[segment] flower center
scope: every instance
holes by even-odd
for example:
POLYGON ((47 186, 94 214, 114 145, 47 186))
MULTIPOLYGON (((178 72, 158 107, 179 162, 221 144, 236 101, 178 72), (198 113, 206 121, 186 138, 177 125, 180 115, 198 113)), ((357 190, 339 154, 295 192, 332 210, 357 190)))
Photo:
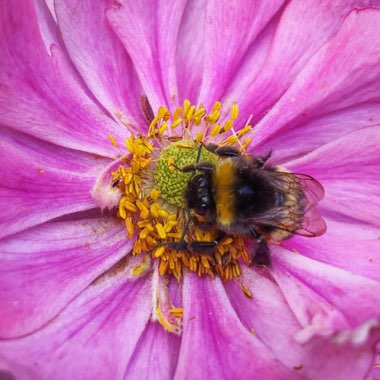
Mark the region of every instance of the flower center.
MULTIPOLYGON (((189 140, 184 140, 182 141, 173 143, 162 150, 156 162, 154 173, 154 180, 157 188, 161 195, 162 199, 171 205, 181 208, 185 208, 184 193, 191 175, 190 173, 184 173, 170 165, 175 163, 175 165, 181 168, 194 164, 196 161, 199 148, 199 144, 197 144, 193 141, 189 140)), ((218 158, 216 155, 206 150, 202 150, 200 158, 200 162, 208 162, 215 164, 218 158)))
MULTIPOLYGON (((200 223, 195 223, 187 206, 185 195, 190 179, 200 171, 183 172, 182 168, 199 163, 215 164, 220 157, 206 149, 200 149, 200 145, 212 143, 222 146, 236 145, 236 149, 244 150, 251 140, 239 141, 252 127, 246 125, 235 134, 233 126, 238 115, 237 105, 233 105, 230 113, 221 114, 221 102, 216 102, 208 114, 201 103, 198 108, 186 100, 182 106, 171 112, 165 107, 160 107, 156 116, 150 124, 147 136, 131 136, 125 141, 130 154, 123 158, 123 164, 113 174, 114 186, 118 187, 122 194, 117 215, 125 221, 128 237, 136 239, 132 251, 134 255, 149 255, 158 262, 160 275, 173 274, 178 280, 182 278, 184 270, 197 272, 199 276, 208 275, 212 277, 218 276, 225 280, 240 276, 240 260, 249 263, 250 259, 241 236, 227 234, 215 247, 215 251, 200 254, 191 249, 193 242, 214 242, 218 234, 217 226, 211 225, 206 229, 200 227, 200 223), (223 117, 224 123, 217 123, 223 117)), ((202 216, 197 215, 197 220, 202 222, 202 216)))

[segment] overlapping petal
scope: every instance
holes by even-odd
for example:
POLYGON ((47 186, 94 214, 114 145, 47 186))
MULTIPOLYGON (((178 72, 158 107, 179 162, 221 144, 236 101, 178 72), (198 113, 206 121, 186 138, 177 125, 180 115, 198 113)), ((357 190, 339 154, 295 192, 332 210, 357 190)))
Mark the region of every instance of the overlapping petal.
POLYGON ((121 272, 111 278, 100 280, 88 288, 68 306, 48 325, 33 334, 17 339, 2 341, 0 349, 0 363, 5 360, 8 369, 20 380, 81 379, 85 380, 102 379, 123 379, 125 371, 137 344, 147 325, 150 315, 150 283, 145 279, 127 279, 126 273, 121 272))
POLYGON ((323 182, 326 195, 321 205, 340 214, 379 226, 380 198, 380 178, 378 174, 380 169, 380 139, 379 126, 360 129, 345 135, 317 149, 310 154, 286 164, 287 167, 296 172, 302 173, 306 171, 310 175, 323 182))
POLYGON ((343 379, 366 379, 368 372, 374 359, 374 351, 376 344, 380 337, 379 319, 366 322, 354 329, 340 332, 328 337, 314 337, 303 346, 308 353, 305 358, 303 366, 307 379, 324 379, 328 380, 343 379))
POLYGON ((16 1, 3 1, 0 10, 0 28, 2 32, 0 36, 0 107, 2 111, 0 115, 0 124, 19 130, 58 145, 109 156, 113 155, 114 150, 108 139, 108 133, 112 134, 121 141, 128 135, 127 129, 123 129, 107 115, 101 105, 97 104, 77 75, 62 49, 54 44, 51 49, 51 55, 48 54, 41 36, 32 1, 16 1))
MULTIPOLYGON (((286 91, 312 55, 334 36, 339 29, 350 10, 369 6, 372 2, 352 1, 338 2, 333 4, 329 2, 319 3, 315 2, 311 3, 297 0, 288 3, 277 21, 275 19, 276 29, 273 40, 268 41, 264 54, 265 60, 258 75, 251 75, 250 66, 255 66, 254 55, 248 55, 247 60, 237 74, 228 91, 228 96, 243 106, 243 115, 248 118, 249 112, 253 113, 255 120, 259 120, 262 116, 286 91)), ((253 50, 257 47, 253 45, 253 50)))
POLYGON ((105 16, 106 7, 110 5, 109 0, 100 1, 83 1, 71 0, 69 1, 55 1, 55 7, 59 28, 71 59, 91 91, 114 118, 137 127, 145 121, 141 111, 139 82, 136 77, 132 63, 123 46, 112 30, 105 16))
POLYGON ((97 175, 109 160, 77 151, 71 150, 53 145, 14 131, 2 129, 2 136, 0 154, 2 165, 2 182, 0 186, 0 207, 1 211, 0 218, 0 235, 5 236, 44 222, 62 215, 95 208, 96 204, 91 195, 91 189, 95 183, 97 175))
POLYGON ((299 378, 297 371, 286 369, 265 346, 262 342, 243 326, 232 307, 220 281, 203 278, 202 282, 193 274, 188 274, 184 281, 183 293, 184 299, 184 327, 180 352, 175 379, 189 378, 194 379, 215 378, 228 378, 251 379, 256 377, 276 379, 295 379, 299 378))
POLYGON ((173 379, 177 363, 181 338, 164 330, 158 323, 151 322, 146 328, 139 341, 127 368, 125 372, 124 379, 141 379, 145 373, 145 377, 154 380, 169 380, 173 379), (149 372, 147 375, 147 368, 149 368, 149 372))
POLYGON ((335 220, 336 214, 331 217, 325 217, 327 224, 327 230, 324 235, 314 239, 306 239, 301 236, 295 236, 289 241, 283 244, 290 249, 294 249, 304 255, 320 262, 327 263, 360 275, 378 280, 380 280, 380 265, 379 238, 379 232, 377 227, 347 218, 343 219, 339 215, 340 220, 335 220))
MULTIPOLYGON (((41 327, 55 316, 88 285, 129 253, 131 243, 124 240, 125 230, 121 224, 108 217, 99 218, 53 222, 35 227, 0 241, 0 259, 2 264, 0 270, 0 307, 2 311, 0 317, 0 337, 5 338, 23 335, 41 327)), ((128 263, 124 260, 120 265, 128 263)))
POLYGON ((231 303, 240 320, 248 330, 253 330, 256 337, 283 363, 290 368, 294 368, 298 372, 303 359, 303 353, 301 348, 295 340, 295 335, 301 329, 301 324, 296 318, 281 291, 275 282, 261 274, 251 269, 243 268, 243 284, 249 289, 252 294, 252 298, 248 298, 242 290, 240 284, 234 281, 230 281, 225 284, 225 288, 231 303), (292 346, 292 351, 287 348, 292 346))
MULTIPOLYGON (((205 20, 205 27, 203 35, 204 53, 203 63, 204 63, 201 86, 199 92, 198 102, 203 102, 206 108, 209 109, 215 101, 220 100, 246 52, 248 48, 267 24, 283 3, 283 0, 278 0, 267 3, 260 1, 251 1, 247 2, 226 0, 218 1, 206 1, 204 14, 205 20)), ((185 55, 182 60, 187 60, 185 55)), ((198 19, 194 17, 194 22, 198 19)), ((193 24, 193 28, 198 27, 193 24)))
POLYGON ((145 94, 148 98, 155 112, 161 104, 172 104, 177 95, 177 89, 174 65, 175 59, 177 37, 184 7, 186 1, 165 1, 159 2, 146 0, 137 2, 122 1, 107 11, 107 17, 113 29, 123 43, 131 58, 136 70, 145 94))
POLYGON ((373 345, 380 336, 379 324, 376 320, 365 322, 352 331, 339 331, 330 335, 312 337, 309 341, 303 342, 296 339, 301 327, 292 310, 292 304, 287 302, 280 289, 274 282, 250 269, 245 269, 243 273, 244 283, 253 293, 252 299, 248 300, 237 283, 230 282, 225 285, 231 303, 247 329, 254 329, 256 335, 275 355, 283 363, 307 379, 337 379, 337 373, 344 374, 343 378, 361 378, 365 375, 373 356, 373 345), (354 366, 347 364, 355 362, 354 366))
MULTIPOLYGON (((354 10, 346 18, 336 35, 313 55, 298 74, 290 86, 264 118, 259 123, 256 128, 255 144, 259 150, 266 150, 281 144, 276 142, 276 136, 281 138, 281 134, 292 129, 298 128, 302 129, 305 122, 310 122, 316 117, 343 110, 348 107, 356 106, 369 107, 379 102, 378 91, 380 76, 378 58, 380 54, 378 33, 376 33, 380 11, 376 9, 354 10)), ((309 126, 307 141, 313 139, 316 147, 326 139, 318 128, 318 123, 314 123, 312 130, 309 126)), ((351 131, 356 128, 354 123, 349 123, 344 130, 339 122, 335 122, 331 127, 338 127, 339 133, 351 131)), ((293 144, 299 144, 298 153, 304 149, 299 139, 295 139, 293 144)), ((246 112, 254 113, 256 109, 245 108, 246 112)), ((373 119, 364 125, 373 125, 373 119)), ((286 145, 292 145, 292 141, 288 139, 286 145)), ((367 119, 371 119, 370 113, 367 119)))
POLYGON ((301 254, 289 251, 282 248, 273 248, 273 276, 278 284, 296 316, 305 329, 304 334, 309 335, 329 333, 355 327, 373 318, 378 318, 380 313, 377 306, 380 301, 380 282, 347 271, 306 257, 301 254))

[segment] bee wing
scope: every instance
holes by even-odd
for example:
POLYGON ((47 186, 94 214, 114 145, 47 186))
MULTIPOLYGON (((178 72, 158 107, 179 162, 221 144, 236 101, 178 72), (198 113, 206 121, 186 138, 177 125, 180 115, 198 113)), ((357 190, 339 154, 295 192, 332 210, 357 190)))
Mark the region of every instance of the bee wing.
POLYGON ((274 209, 267 213, 256 215, 246 221, 255 225, 276 228, 290 233, 291 234, 296 234, 308 237, 314 237, 322 235, 326 230, 326 224, 316 208, 317 203, 324 197, 324 190, 320 182, 308 175, 282 171, 276 171, 272 177, 272 185, 287 193, 292 193, 300 184, 304 193, 305 205, 304 211, 299 211, 285 207, 279 207, 274 209), (302 220, 301 227, 296 230, 292 229, 295 220, 302 220))
POLYGON ((325 221, 320 214, 314 205, 311 204, 305 211, 303 220, 301 228, 300 228, 294 232, 296 234, 309 237, 314 237, 322 235, 326 230, 327 226, 325 221))
POLYGON ((308 204, 312 205, 316 205, 324 196, 324 189, 320 182, 308 175, 295 173, 290 173, 297 178, 303 189, 304 193, 306 199, 308 204))
POLYGON ((304 194, 306 201, 306 205, 304 213, 304 216, 301 228, 295 231, 295 233, 301 235, 310 237, 314 237, 322 235, 326 230, 327 226, 325 221, 320 214, 316 208, 316 206, 320 200, 322 200, 324 196, 324 189, 320 182, 310 176, 304 174, 300 174, 294 173, 294 175, 303 188, 304 194))
POLYGON ((255 217, 247 219, 245 222, 246 223, 261 227, 271 227, 285 231, 292 235, 295 234, 310 237, 314 237, 322 235, 326 230, 326 224, 314 205, 310 205, 302 214, 297 215, 294 211, 290 213, 288 209, 284 208, 277 208, 266 214, 256 215, 255 217), (292 230, 293 221, 298 218, 302 219, 301 227, 296 230, 292 230))

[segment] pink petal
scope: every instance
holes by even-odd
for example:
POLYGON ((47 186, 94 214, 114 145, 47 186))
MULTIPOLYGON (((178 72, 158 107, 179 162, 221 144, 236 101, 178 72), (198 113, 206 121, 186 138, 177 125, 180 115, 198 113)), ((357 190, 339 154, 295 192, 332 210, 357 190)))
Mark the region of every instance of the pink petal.
POLYGON ((158 380, 173 379, 174 374, 177 363, 179 349, 181 341, 179 337, 164 330, 162 326, 158 323, 151 322, 145 330, 139 341, 135 351, 130 361, 124 376, 125 379, 137 379, 146 378, 150 380, 158 380))
POLYGON ((13 131, 2 129, 2 136, 0 154, 2 165, 2 182, 0 186, 0 236, 8 235, 59 216, 84 210, 95 208, 96 205, 90 193, 98 174, 110 160, 97 158, 87 154, 56 146, 13 131))
POLYGON ((315 239, 306 239, 301 236, 295 236, 283 245, 291 249, 295 249, 303 255, 315 260, 333 265, 351 272, 367 277, 380 280, 380 266, 379 239, 379 233, 378 228, 374 228, 363 223, 348 220, 342 221, 332 219, 325 216, 327 223, 327 230, 325 234, 315 239))
POLYGON ((308 379, 335 379, 342 373, 353 373, 351 377, 347 375, 343 378, 363 378, 370 365, 373 354, 373 344, 379 336, 378 324, 371 321, 366 322, 355 330, 344 331, 323 337, 314 337, 305 344, 301 344, 295 339, 301 327, 277 285, 272 281, 250 269, 243 269, 243 282, 252 292, 252 300, 246 297, 237 283, 230 281, 225 284, 231 302, 240 319, 248 329, 254 328, 255 334, 274 355, 289 368, 294 369, 301 375, 308 379), (358 339, 358 335, 363 334, 363 330, 372 332, 370 336, 358 339))
POLYGON ((119 141, 123 141, 127 132, 109 118, 87 93, 64 53, 58 46, 53 45, 51 55, 47 53, 41 36, 33 7, 33 1, 28 0, 24 1, 16 0, 4 3, 0 8, 0 28, 2 32, 0 36, 0 105, 2 111, 0 115, 0 123, 62 146, 109 156, 114 156, 114 148, 108 139, 108 133, 113 134, 119 141))
POLYGON ((367 375, 368 380, 369 379, 373 379, 380 378, 380 343, 379 345, 378 343, 376 352, 377 352, 373 365, 370 371, 367 375))
POLYGON ((52 318, 94 280, 127 254, 132 246, 127 240, 124 226, 111 218, 105 218, 86 219, 75 221, 54 222, 36 227, 0 241, 0 259, 1 263, 0 272, 0 307, 2 311, 0 315, 0 336, 4 338, 22 335, 30 332, 40 327, 52 318))
MULTIPOLYGON (((47 54, 51 54, 51 46, 53 43, 56 44, 62 48, 62 40, 59 35, 57 25, 52 12, 53 9, 49 9, 49 5, 46 1, 42 0, 36 0, 34 9, 36 13, 36 18, 38 22, 40 34, 45 46, 47 54)), ((53 4, 50 5, 53 6, 53 4)))
POLYGON ((121 112, 124 113, 125 121, 137 125, 146 123, 141 111, 141 105, 139 84, 130 59, 121 43, 110 27, 105 17, 105 9, 110 2, 105 0, 95 2, 90 0, 82 1, 73 0, 67 1, 58 0, 55 4, 55 8, 61 33, 69 54, 77 69, 94 95, 116 120, 121 112))
POLYGON ((325 208, 359 220, 379 225, 380 203, 380 178, 379 174, 380 166, 380 135, 378 127, 368 127, 350 133, 321 147, 300 159, 285 164, 289 169, 300 173, 304 172, 318 179, 323 185, 325 189, 325 198, 321 204, 325 208))
POLYGON ((304 345, 305 349, 309 354, 304 359, 303 366, 308 379, 324 379, 328 380, 343 379, 367 379, 366 375, 370 369, 373 362, 376 342, 380 339, 380 319, 368 321, 354 329, 340 332, 335 334, 331 338, 318 337, 314 337, 304 345))
POLYGON ((335 4, 327 3, 308 3, 300 1, 294 1, 287 5, 279 20, 274 21, 278 23, 276 33, 270 48, 265 51, 266 60, 261 66, 261 72, 256 76, 251 76, 250 66, 256 66, 256 57, 248 56, 244 66, 233 81, 228 91, 228 98, 238 99, 242 109, 242 117, 246 120, 251 112, 258 121, 263 114, 287 89, 310 57, 334 35, 351 9, 357 5, 358 1, 347 1, 335 4))
MULTIPOLYGON (((256 127, 255 144, 260 145, 268 141, 280 131, 323 114, 367 102, 378 101, 378 91, 380 75, 379 56, 380 37, 377 31, 380 11, 372 9, 357 11, 352 11, 344 21, 338 33, 312 56, 295 79, 290 87, 271 110, 256 127)), ((313 137, 320 134, 317 128, 313 137)), ((328 4, 328 12, 330 12, 330 5, 328 4)), ((291 145, 290 139, 287 145, 291 145)))
POLYGON ((273 150, 273 161, 281 164, 294 158, 299 157, 343 135, 355 130, 370 126, 380 125, 380 103, 377 102, 361 104, 340 110, 334 111, 326 115, 316 117, 304 122, 300 121, 300 123, 293 126, 288 126, 287 129, 272 137, 270 141, 260 146, 259 149, 255 149, 256 153, 273 150))
MULTIPOLYGON (((231 80, 248 48, 282 4, 284 0, 278 0, 267 3, 260 1, 251 1, 247 2, 224 0, 215 0, 206 2, 205 16, 204 42, 204 65, 202 79, 198 101, 203 103, 208 110, 214 101, 220 100, 227 86, 231 80)), ((198 27, 193 24, 193 28, 198 27)))
POLYGON ((272 247, 273 275, 288 302, 291 306, 297 318, 305 328, 304 334, 307 336, 315 334, 326 334, 331 332, 358 326, 370 319, 379 316, 380 288, 380 282, 347 271, 333 266, 316 261, 299 254, 277 247, 272 247))
POLYGON ((195 275, 189 274, 185 277, 183 290, 184 302, 184 325, 181 348, 175 378, 180 379, 190 375, 192 379, 216 378, 247 379, 289 379, 298 378, 295 371, 288 370, 282 366, 262 343, 244 327, 235 313, 219 280, 212 280, 205 278, 200 279, 195 275))
POLYGON ((173 101, 172 97, 177 95, 177 90, 175 72, 173 68, 175 60, 176 48, 176 41, 183 11, 186 1, 166 1, 158 3, 150 0, 136 2, 120 1, 114 8, 107 11, 107 17, 113 29, 119 37, 129 53, 136 70, 144 91, 155 111, 160 105, 169 104, 173 101))
POLYGON ((149 295, 150 291, 150 282, 145 278, 131 281, 125 278, 125 273, 120 273, 108 281, 101 281, 88 288, 79 296, 53 320, 37 332, 18 339, 0 342, 0 355, 7 366, 17 379, 24 380, 56 380, 79 379, 83 380, 104 379, 123 380, 125 371, 136 347, 149 319, 151 308, 149 295))
POLYGON ((254 329, 255 335, 272 353, 277 358, 289 368, 298 368, 302 362, 303 355, 302 348, 293 339, 302 326, 295 317, 285 298, 278 287, 274 282, 250 269, 246 268, 242 268, 242 278, 244 285, 248 287, 252 294, 252 299, 248 299, 237 282, 231 281, 226 282, 225 287, 230 301, 240 320, 248 330, 254 329), (291 351, 288 347, 292 347, 291 351))
POLYGON ((196 1, 188 1, 184 12, 178 36, 176 60, 176 66, 179 100, 188 99, 193 103, 196 103, 199 93, 204 65, 204 35, 206 27, 206 22, 205 13, 207 0, 198 0, 196 1))

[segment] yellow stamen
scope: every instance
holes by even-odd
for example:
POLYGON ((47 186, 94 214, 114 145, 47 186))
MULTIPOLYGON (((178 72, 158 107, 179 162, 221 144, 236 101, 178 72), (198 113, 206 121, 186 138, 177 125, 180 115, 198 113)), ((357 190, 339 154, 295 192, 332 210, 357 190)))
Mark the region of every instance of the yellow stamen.
POLYGON ((160 195, 159 191, 156 189, 152 189, 149 195, 150 195, 150 196, 154 201, 158 200, 158 199, 160 195))
POLYGON ((218 111, 220 111, 222 104, 220 101, 216 101, 218 102, 215 102, 212 108, 212 110, 213 112, 218 111))
POLYGON ((166 130, 168 126, 168 123, 166 122, 164 122, 161 126, 159 130, 159 134, 162 135, 166 130))
POLYGON ((234 143, 238 142, 238 137, 234 135, 230 136, 225 140, 225 142, 226 144, 231 145, 236 144, 234 143))
POLYGON ((170 311, 174 316, 178 317, 182 317, 183 315, 183 308, 174 308, 170 309, 170 311))
POLYGON ((165 238, 166 240, 166 233, 164 228, 162 224, 160 223, 159 222, 156 226, 156 229, 158 234, 160 238, 164 240, 165 238))
POLYGON ((231 118, 232 120, 236 120, 238 116, 239 112, 238 106, 236 103, 232 105, 231 112, 231 118))
POLYGON ((248 298, 252 298, 252 294, 248 288, 247 288, 245 284, 241 283, 241 287, 244 293, 248 298))
POLYGON ((166 248, 163 246, 159 247, 156 251, 155 249, 154 256, 157 258, 161 256, 163 256, 161 255, 165 252, 166 248))
POLYGON ((133 154, 134 152, 134 138, 132 134, 131 136, 126 139, 126 146, 129 151, 133 154))
POLYGON ((249 125, 245 127, 237 132, 237 136, 240 137, 247 133, 248 132, 252 129, 252 126, 249 125))
POLYGON ((180 125, 183 121, 183 119, 182 118, 178 118, 180 119, 176 119, 171 125, 172 130, 173 129, 180 125))
POLYGON ((224 132, 226 132, 230 131, 233 125, 233 120, 230 119, 226 121, 223 127, 224 132))
POLYGON ((108 134, 108 136, 113 146, 116 148, 118 147, 118 145, 113 135, 112 134, 108 134))
POLYGON ((219 124, 216 124, 212 129, 210 133, 210 135, 214 137, 215 136, 216 136, 221 132, 222 128, 223 127, 219 124))
POLYGON ((180 116, 182 111, 182 107, 178 107, 173 114, 172 119, 173 117, 173 121, 176 121, 179 117, 180 116))

